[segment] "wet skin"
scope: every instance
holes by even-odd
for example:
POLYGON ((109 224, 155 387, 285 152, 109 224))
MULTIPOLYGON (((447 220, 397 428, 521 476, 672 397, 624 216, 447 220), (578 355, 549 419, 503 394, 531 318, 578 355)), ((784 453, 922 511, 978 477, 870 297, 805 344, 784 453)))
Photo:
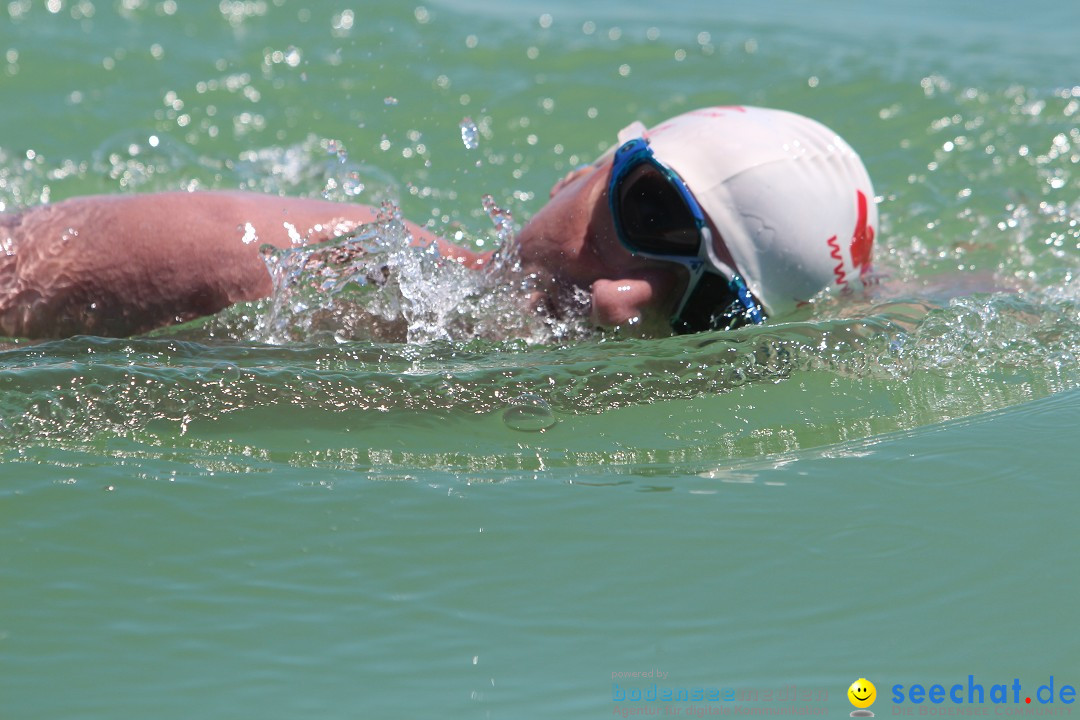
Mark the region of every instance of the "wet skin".
MULTIPOLYGON (((268 243, 280 248, 292 247, 296 236, 303 242, 320 242, 377 219, 375 210, 365 206, 238 192, 171 193, 82 197, 29 209, 19 214, 0 216, 0 335, 30 337, 63 337, 78 334, 125 336, 215 313, 230 305, 268 296, 273 286, 258 248, 268 243)), ((443 255, 477 268, 485 262, 482 255, 443 242, 421 227, 406 223, 417 242, 437 242, 443 255)))

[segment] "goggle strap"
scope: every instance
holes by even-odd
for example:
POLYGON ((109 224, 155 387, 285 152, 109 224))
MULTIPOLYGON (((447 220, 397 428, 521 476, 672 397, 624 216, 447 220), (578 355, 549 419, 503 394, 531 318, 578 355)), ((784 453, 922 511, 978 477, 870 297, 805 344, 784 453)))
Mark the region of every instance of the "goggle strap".
POLYGON ((618 141, 620 146, 633 139, 645 138, 647 130, 644 124, 640 121, 635 121, 618 132, 618 141))
POLYGON ((687 285, 687 289, 684 293, 672 317, 676 319, 681 318, 683 312, 693 293, 692 290, 696 287, 702 276, 706 271, 706 265, 702 262, 697 260, 690 269, 690 277, 687 285))

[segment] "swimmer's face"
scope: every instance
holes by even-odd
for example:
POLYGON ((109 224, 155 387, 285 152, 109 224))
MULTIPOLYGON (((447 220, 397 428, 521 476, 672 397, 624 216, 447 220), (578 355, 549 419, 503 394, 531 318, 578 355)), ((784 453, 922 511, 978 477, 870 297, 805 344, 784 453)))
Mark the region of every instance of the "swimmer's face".
POLYGON ((609 159, 573 172, 554 186, 549 202, 527 223, 518 236, 521 258, 526 271, 535 275, 538 287, 536 304, 552 303, 555 314, 561 314, 566 308, 557 307, 564 290, 574 286, 591 291, 591 322, 598 327, 615 328, 632 335, 661 336, 670 334, 670 316, 688 278, 685 270, 678 265, 635 257, 618 241, 608 205, 607 190, 611 164, 609 159))

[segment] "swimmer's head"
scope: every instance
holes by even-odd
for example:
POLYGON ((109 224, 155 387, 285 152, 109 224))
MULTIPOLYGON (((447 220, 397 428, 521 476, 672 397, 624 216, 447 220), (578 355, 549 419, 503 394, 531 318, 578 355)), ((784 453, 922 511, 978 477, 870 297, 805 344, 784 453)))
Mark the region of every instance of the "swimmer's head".
POLYGON ((812 120, 787 112, 747 107, 716 107, 685 113, 648 130, 638 122, 621 132, 617 146, 593 165, 574 172, 553 188, 551 200, 519 234, 522 260, 548 290, 568 284, 591 290, 593 322, 601 326, 631 327, 645 335, 735 326, 783 316, 827 287, 859 288, 868 272, 877 214, 870 178, 857 154, 833 132, 812 120))
POLYGON ((855 151, 835 133, 813 120, 788 112, 748 107, 713 107, 682 114, 649 130, 637 122, 620 133, 609 189, 609 201, 620 242, 633 254, 685 264, 691 279, 674 309, 672 323, 677 332, 737 325, 787 313, 825 288, 859 288, 870 269, 871 247, 878 219, 869 175, 855 151))

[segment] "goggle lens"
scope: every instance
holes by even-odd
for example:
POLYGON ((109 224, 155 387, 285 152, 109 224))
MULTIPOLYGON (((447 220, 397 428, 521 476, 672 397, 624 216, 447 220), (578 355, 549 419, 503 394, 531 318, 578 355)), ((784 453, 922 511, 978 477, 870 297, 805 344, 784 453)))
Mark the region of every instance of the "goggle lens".
POLYGON ((672 255, 693 258, 698 256, 701 239, 700 232, 693 213, 671 180, 650 163, 644 162, 630 170, 616 187, 618 216, 616 220, 624 242, 632 251, 657 255, 672 255))

